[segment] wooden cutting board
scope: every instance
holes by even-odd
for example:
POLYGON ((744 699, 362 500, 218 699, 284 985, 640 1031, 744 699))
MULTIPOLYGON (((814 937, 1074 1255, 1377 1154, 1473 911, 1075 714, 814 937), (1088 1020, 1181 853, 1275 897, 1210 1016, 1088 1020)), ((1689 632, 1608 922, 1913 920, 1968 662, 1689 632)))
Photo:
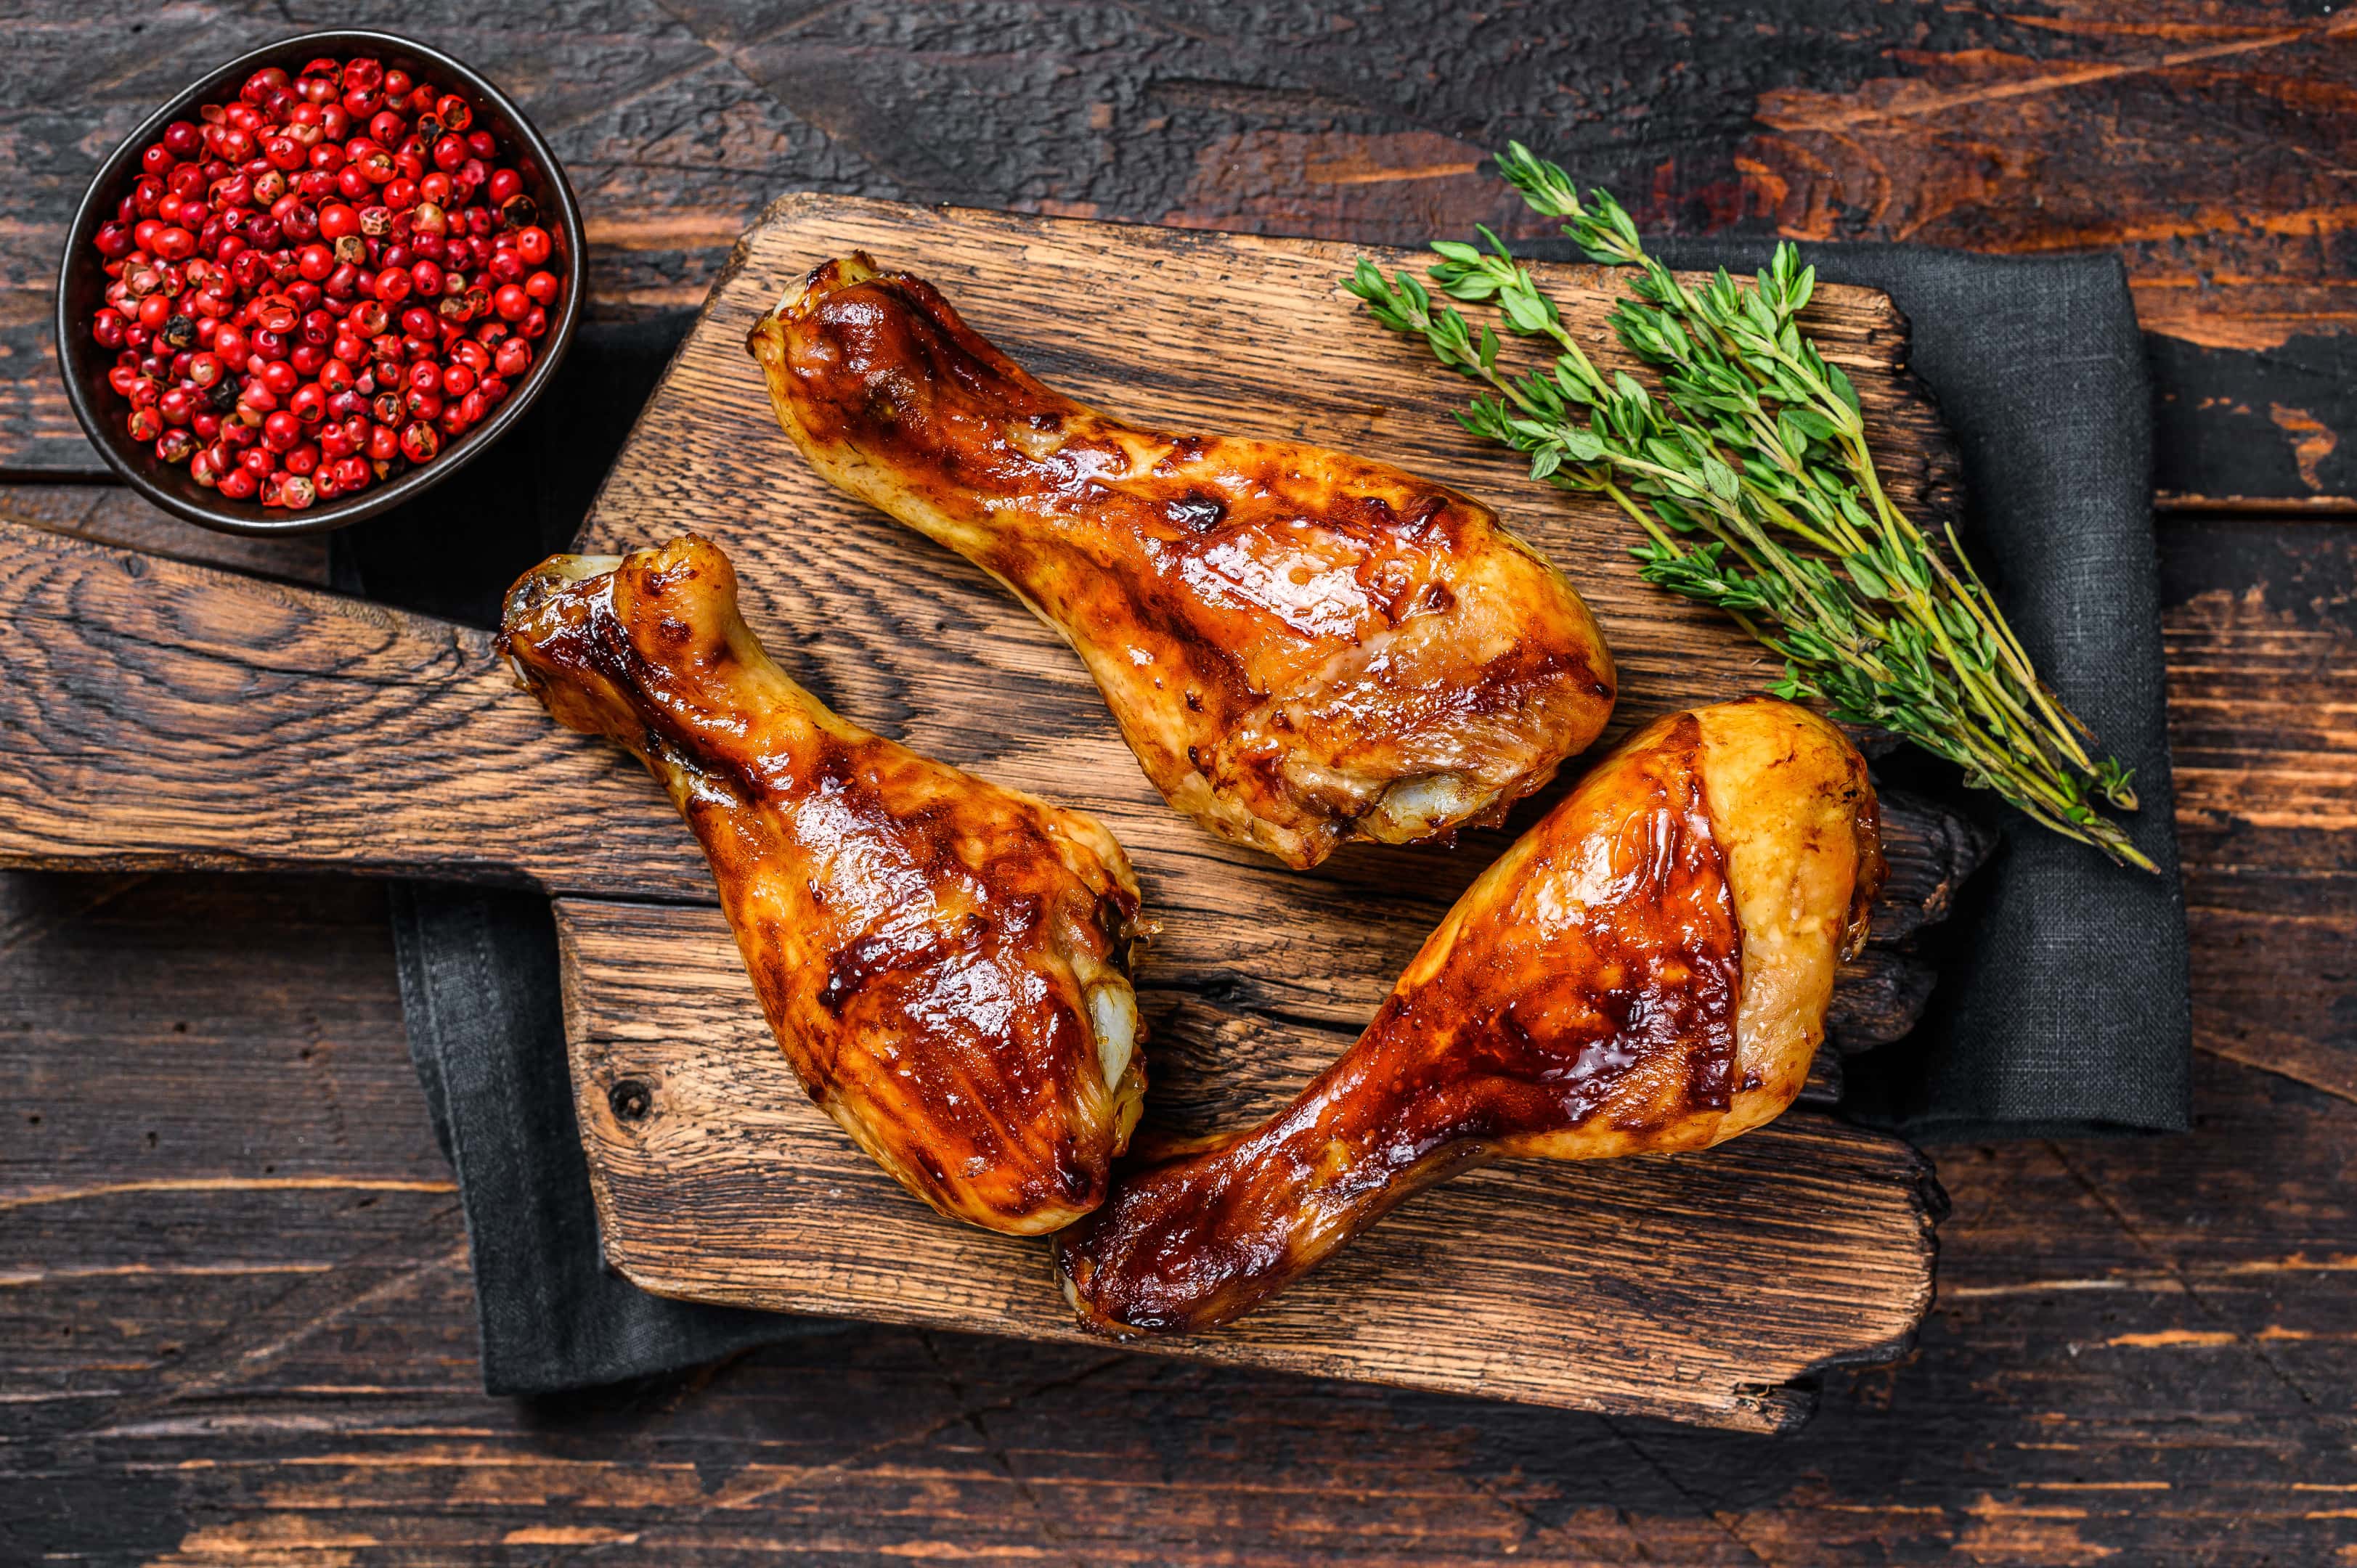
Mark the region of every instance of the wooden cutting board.
MULTIPOLYGON (((935 281, 974 325, 1049 383, 1127 417, 1168 426, 1313 439, 1444 477, 1490 502, 1572 575, 1606 628, 1625 688, 1613 734, 1660 711, 1758 688, 1775 671, 1725 625, 1638 582, 1616 517, 1537 489, 1447 419, 1460 387, 1361 317, 1335 285, 1355 252, 1328 244, 791 197, 745 236, 596 503, 580 547, 620 551, 697 528, 730 552, 754 627, 798 678, 851 718, 965 768, 1099 814, 1131 850, 1161 933, 1138 974, 1150 1029, 1150 1125, 1178 1133, 1239 1125, 1277 1105, 1349 1041, 1448 905, 1508 839, 1474 833, 1453 850, 1355 847, 1307 875, 1208 837, 1152 793, 1071 653, 974 569, 819 482, 777 429, 743 338, 752 320, 813 264, 855 246, 935 281)), ((496 664, 486 634, 320 594, 0 526, 10 678, 0 685, 0 864, 60 866, 316 866, 533 883, 555 895, 576 1103, 609 1262, 659 1294, 1044 1338, 1079 1338, 1052 1284, 1046 1249, 941 1220, 874 1169, 807 1101, 767 1036, 694 843, 634 761, 554 727, 496 664)), ((1227 1361, 1548 1403, 1777 1430, 1805 1417, 1818 1369, 1900 1354, 1930 1303, 1936 1189, 1914 1150, 1806 1103, 1763 1131, 1701 1156, 1490 1168, 1415 1200, 1313 1278, 1237 1326, 1146 1348, 1227 1361)), ((1824 286, 1812 310, 1819 340, 1855 379, 1883 436, 1887 481, 1927 521, 1953 507, 1954 460, 1932 411, 1903 371, 1905 325, 1880 294, 1824 286)), ((1541 268, 1607 360, 1608 280, 1588 267, 1541 268)))

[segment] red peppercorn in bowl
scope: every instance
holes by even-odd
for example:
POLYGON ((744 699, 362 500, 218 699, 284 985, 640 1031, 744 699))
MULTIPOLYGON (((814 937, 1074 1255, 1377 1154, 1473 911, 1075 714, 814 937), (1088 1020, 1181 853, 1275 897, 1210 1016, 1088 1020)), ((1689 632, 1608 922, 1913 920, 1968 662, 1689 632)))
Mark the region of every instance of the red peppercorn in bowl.
POLYGON ((457 471, 513 424, 554 372, 580 314, 583 242, 577 207, 559 166, 521 112, 484 79, 434 49, 384 33, 335 30, 289 39, 221 66, 146 122, 102 166, 75 219, 60 274, 57 328, 60 365, 78 419, 110 464, 150 500, 205 526, 242 533, 319 532, 382 513, 457 471))

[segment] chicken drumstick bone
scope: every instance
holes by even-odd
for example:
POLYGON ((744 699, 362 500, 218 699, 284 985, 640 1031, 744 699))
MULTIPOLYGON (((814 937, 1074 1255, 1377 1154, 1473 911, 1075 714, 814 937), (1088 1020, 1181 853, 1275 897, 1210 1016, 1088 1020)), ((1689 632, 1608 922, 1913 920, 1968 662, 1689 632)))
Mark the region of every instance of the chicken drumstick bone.
POLYGON ((1470 887, 1420 950, 1358 1042, 1265 1124, 1122 1177, 1096 1215, 1059 1240, 1065 1291, 1086 1326, 1117 1335, 1200 1329, 1234 1317, 1308 1272, 1412 1193, 1493 1157, 1578 1159, 1700 1149, 1765 1123, 1790 1104, 1810 1070, 1839 958, 1860 940, 1881 871, 1876 803, 1860 757, 1831 725, 1801 708, 1762 697, 1668 716, 1641 732, 1601 764, 1470 887))
POLYGON ((1352 839, 1417 843, 1497 820, 1598 734, 1613 704, 1616 671, 1590 615, 1568 581, 1471 498, 1384 465, 1295 442, 1173 435, 1131 426, 1046 388, 971 328, 930 284, 854 255, 823 264, 751 333, 780 422, 820 475, 980 565, 1006 585, 1083 659, 1131 747, 1165 799, 1213 832, 1307 868, 1352 839))
POLYGON ((974 778, 864 731, 832 714, 773 664, 737 613, 735 573, 716 546, 690 535, 625 557, 554 556, 511 590, 500 641, 515 671, 560 722, 630 748, 664 786, 706 850, 724 906, 772 1031, 810 1094, 889 1174, 943 1213, 1015 1235, 1050 1232, 1096 1207, 1138 1115, 1144 1089, 1137 1015, 1126 969, 1140 899, 1123 848, 1093 820, 974 778))

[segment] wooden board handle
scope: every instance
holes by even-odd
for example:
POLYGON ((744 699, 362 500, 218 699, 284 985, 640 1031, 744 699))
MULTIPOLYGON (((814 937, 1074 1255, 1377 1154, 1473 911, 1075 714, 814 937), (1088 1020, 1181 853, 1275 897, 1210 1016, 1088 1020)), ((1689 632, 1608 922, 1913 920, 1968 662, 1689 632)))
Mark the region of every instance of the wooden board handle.
POLYGON ((7 628, 7 673, 0 695, 0 865, 84 869, 311 866, 536 884, 559 891, 711 898, 709 877, 694 843, 636 762, 614 748, 557 729, 496 659, 488 633, 348 599, 0 522, 0 624, 7 628))
MULTIPOLYGON (((0 865, 82 869, 319 868, 530 884, 561 893, 715 901, 699 850, 650 779, 619 749, 554 726, 500 663, 486 632, 355 600, 0 522, 0 624, 9 628, 7 679, 0 684, 0 865)), ((1961 821, 1929 802, 1892 797, 1884 831, 1895 874, 1877 918, 1877 940, 1900 940, 1939 917, 1986 847, 1961 821)), ((1441 881, 1417 940, 1478 865, 1424 869, 1415 882, 1441 881)), ((1292 876, 1239 851, 1232 875, 1286 885, 1292 876)), ((1330 873, 1372 894, 1385 874, 1372 864, 1330 873)))

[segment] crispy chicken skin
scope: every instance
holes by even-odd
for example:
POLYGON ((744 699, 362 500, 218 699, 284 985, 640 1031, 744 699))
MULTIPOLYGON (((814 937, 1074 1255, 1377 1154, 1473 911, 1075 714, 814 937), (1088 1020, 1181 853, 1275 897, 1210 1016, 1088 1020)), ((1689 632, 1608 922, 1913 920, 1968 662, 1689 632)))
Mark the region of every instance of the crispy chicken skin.
POLYGON ((1568 581, 1469 497, 1384 465, 1295 443, 1161 434, 1127 425, 1046 388, 966 326, 932 285, 856 254, 823 263, 750 333, 780 424, 821 476, 988 570, 1069 641, 1086 663, 1146 775, 1175 808, 1218 833, 1305 869, 1352 839, 1415 843, 1495 821, 1598 736, 1614 703, 1616 672, 1595 623, 1568 581))
POLYGON ((1196 1330, 1231 1319, 1301 1276, 1409 1195, 1493 1157, 1579 1159, 1701 1149, 1765 1123, 1789 1105, 1808 1075, 1840 956, 1858 941, 1882 872, 1876 803, 1862 760, 1835 727, 1804 710, 1769 699, 1753 699, 1665 717, 1616 750, 1470 887, 1425 945, 1359 1040, 1282 1112, 1250 1133, 1211 1140, 1119 1178, 1107 1205, 1058 1243, 1064 1289, 1086 1326, 1114 1335, 1196 1330))
POLYGON ((890 1175, 944 1214, 1013 1235, 1051 1232, 1096 1207, 1139 1112, 1144 1087, 1136 1010, 1126 968, 1140 898, 1125 853, 1099 822, 926 758, 835 716, 772 663, 737 613, 736 575, 719 549, 694 534, 619 558, 555 556, 519 580, 508 597, 500 643, 523 682, 563 725, 612 739, 638 755, 664 786, 708 854, 725 908, 774 1035, 811 1096, 890 1175))

